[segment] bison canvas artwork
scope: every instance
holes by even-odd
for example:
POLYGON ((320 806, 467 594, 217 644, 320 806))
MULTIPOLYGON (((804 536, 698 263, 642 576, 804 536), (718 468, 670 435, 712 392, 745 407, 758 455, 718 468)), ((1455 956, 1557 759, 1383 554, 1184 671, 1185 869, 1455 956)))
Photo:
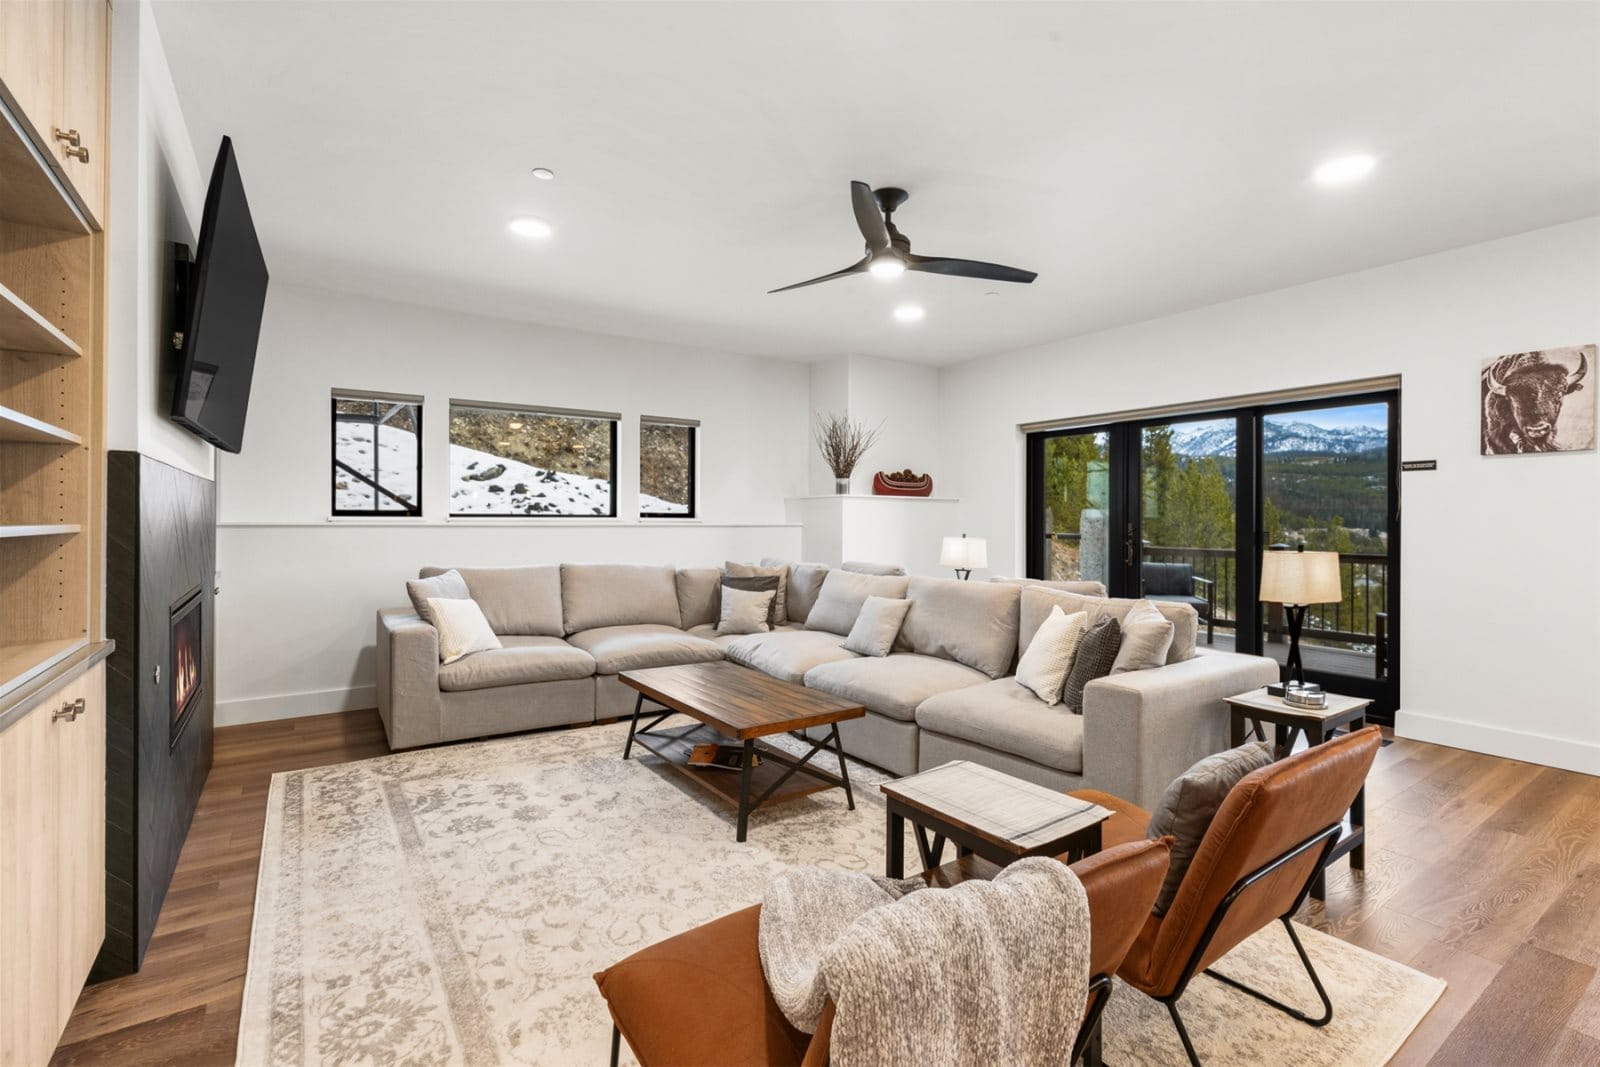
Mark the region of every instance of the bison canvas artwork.
POLYGON ((1598 346, 1592 345, 1516 353, 1484 360, 1481 372, 1481 454, 1490 455, 1593 450, 1596 442, 1596 391, 1592 375, 1598 346))

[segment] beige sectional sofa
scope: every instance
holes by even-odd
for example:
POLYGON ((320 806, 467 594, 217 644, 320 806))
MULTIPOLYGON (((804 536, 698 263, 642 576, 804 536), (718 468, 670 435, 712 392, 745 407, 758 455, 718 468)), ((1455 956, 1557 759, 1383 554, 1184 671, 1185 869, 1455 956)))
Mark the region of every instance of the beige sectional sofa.
POLYGON ((1095 787, 1151 808, 1169 782, 1202 756, 1227 747, 1226 697, 1276 680, 1279 668, 1268 658, 1196 651, 1197 616, 1186 604, 1158 604, 1176 630, 1166 666, 1097 679, 1085 689, 1083 715, 1045 704, 1011 677, 1020 653, 1056 603, 1069 611, 1125 613, 1133 602, 1105 599, 1094 584, 965 581, 859 573, 807 564, 787 564, 787 621, 769 633, 733 637, 716 633, 721 570, 621 564, 563 564, 515 568, 458 570, 505 646, 440 667, 436 631, 409 608, 382 609, 377 617, 378 705, 393 749, 565 724, 586 723, 631 713, 636 695, 616 678, 624 670, 726 658, 764 673, 860 702, 869 714, 841 727, 848 753, 901 776, 956 758, 970 759, 1058 789, 1095 787), (893 651, 886 657, 862 657, 842 647, 865 598, 874 594, 912 601, 893 651))

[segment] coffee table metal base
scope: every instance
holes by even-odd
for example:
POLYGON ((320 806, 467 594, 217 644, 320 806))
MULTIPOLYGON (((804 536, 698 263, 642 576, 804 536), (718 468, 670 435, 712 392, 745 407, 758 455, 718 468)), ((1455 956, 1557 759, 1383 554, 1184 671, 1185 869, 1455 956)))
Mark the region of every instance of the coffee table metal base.
MULTIPOLYGON (((797 771, 845 791, 848 810, 855 810, 853 794, 837 722, 829 724, 829 733, 820 740, 808 737, 801 731, 789 735, 810 744, 809 749, 799 758, 770 744, 752 739, 743 739, 738 804, 736 839, 739 843, 746 841, 749 815, 770 799, 797 771), (752 801, 751 795, 753 756, 758 752, 763 759, 786 766, 787 770, 752 801), (832 752, 837 758, 839 770, 837 775, 809 764, 819 752, 832 752)), ((679 713, 671 708, 648 713, 652 718, 641 726, 646 698, 642 692, 637 698, 622 759, 629 759, 635 741, 655 752, 648 739, 667 736, 651 732, 664 721, 679 713)))

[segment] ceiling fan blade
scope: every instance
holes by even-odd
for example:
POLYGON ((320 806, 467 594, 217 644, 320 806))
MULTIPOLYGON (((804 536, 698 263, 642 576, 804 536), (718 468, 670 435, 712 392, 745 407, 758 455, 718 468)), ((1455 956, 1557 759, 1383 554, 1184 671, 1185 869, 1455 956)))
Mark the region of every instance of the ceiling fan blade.
POLYGON ((852 181, 851 186, 852 205, 858 227, 870 250, 876 252, 886 251, 891 245, 890 235, 877 199, 869 185, 859 181, 852 181))
POLYGON ((768 295, 805 287, 857 273, 864 273, 867 269, 868 259, 864 258, 849 267, 818 277, 776 289, 768 291, 768 295))
POLYGON ((907 257, 909 270, 936 273, 946 275, 1025 284, 1033 282, 1038 275, 1033 272, 1007 266, 971 260, 921 256, 913 254, 907 257))

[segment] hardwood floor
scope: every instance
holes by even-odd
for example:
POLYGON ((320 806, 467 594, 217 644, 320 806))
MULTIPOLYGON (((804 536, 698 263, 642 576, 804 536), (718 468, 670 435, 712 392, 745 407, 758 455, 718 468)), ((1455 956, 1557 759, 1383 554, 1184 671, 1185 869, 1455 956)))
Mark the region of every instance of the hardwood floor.
MULTIPOLYGON (((1401 739, 1381 752, 1368 785, 1367 870, 1354 875, 1342 860, 1329 873, 1327 902, 1306 904, 1303 921, 1450 982, 1447 992, 1392 1062, 1479 1067, 1600 1063, 1600 779, 1401 739)), ((232 1061, 247 957, 266 795, 271 773, 380 755, 388 751, 376 712, 357 712, 222 729, 216 734, 216 759, 141 973, 86 989, 52 1062, 59 1064, 224 1064, 232 1061)))

